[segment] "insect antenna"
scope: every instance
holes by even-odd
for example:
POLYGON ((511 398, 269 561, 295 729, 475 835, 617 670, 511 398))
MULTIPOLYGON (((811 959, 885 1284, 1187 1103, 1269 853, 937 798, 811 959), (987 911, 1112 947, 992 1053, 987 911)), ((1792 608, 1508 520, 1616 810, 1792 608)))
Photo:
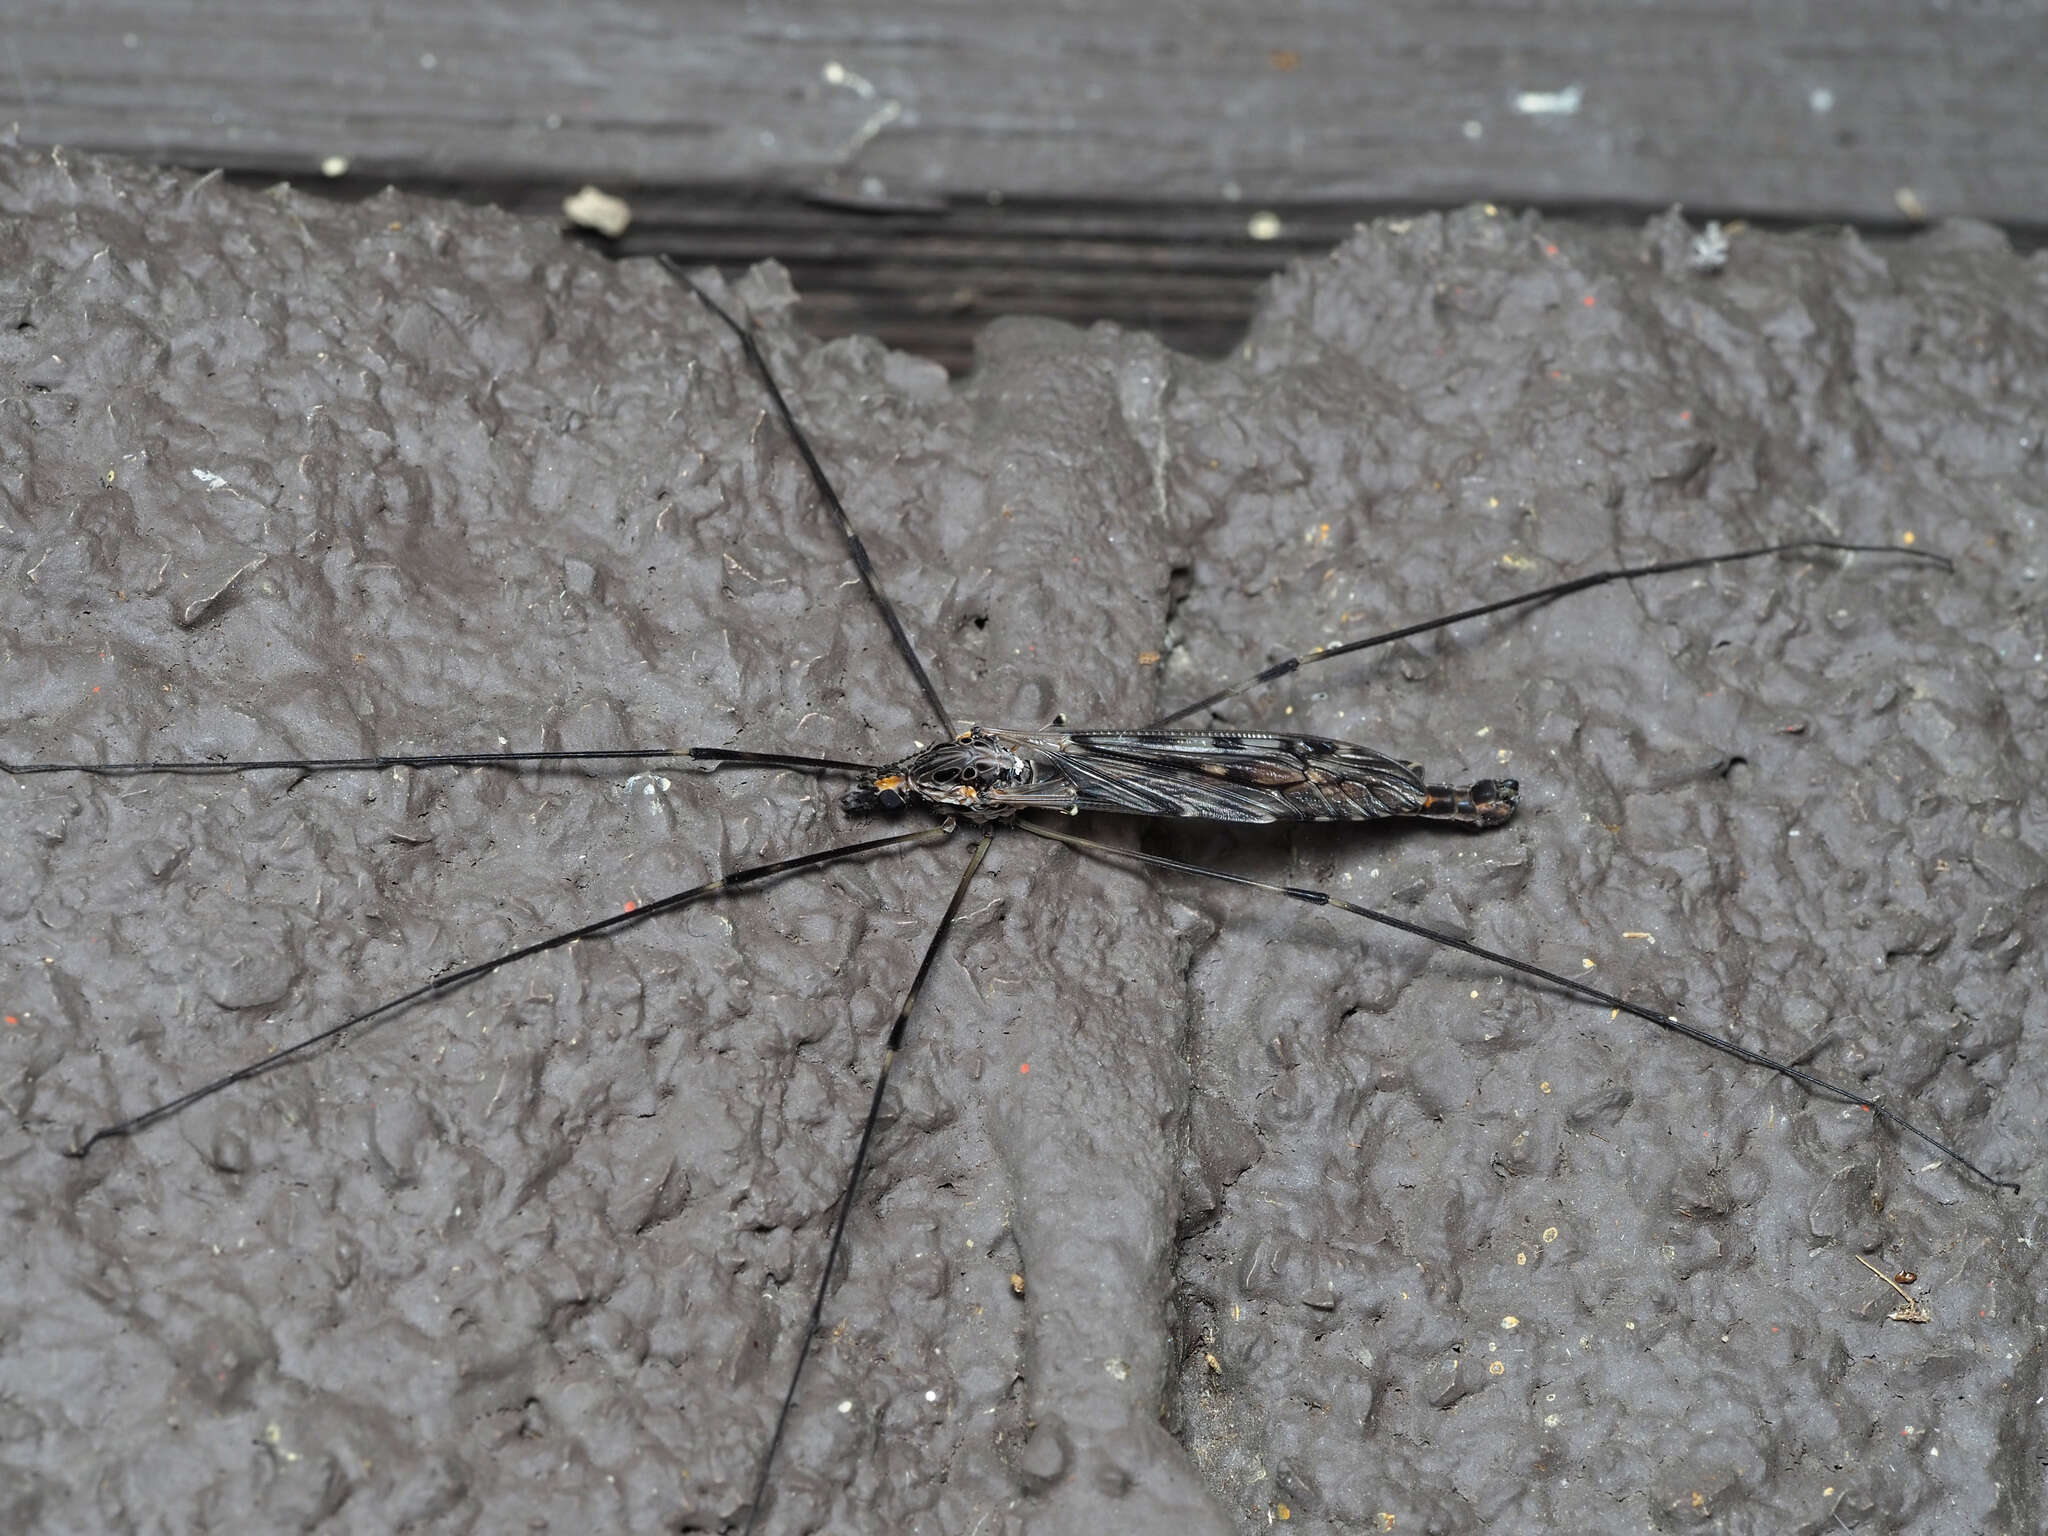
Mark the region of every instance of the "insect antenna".
POLYGON ((1550 600, 1612 582, 1756 559, 1773 555, 1809 551, 1897 555, 1931 562, 1945 571, 1953 571, 1953 562, 1941 554, 1899 545, 1877 545, 1817 538, 1788 541, 1754 548, 1598 571, 1370 636, 1314 648, 1272 664, 1240 681, 1146 724, 1145 730, 1166 727, 1313 664, 1391 643, 1493 613, 1550 600))
MULTIPOLYGON (((842 1248, 848 1220, 868 1161, 890 1071, 903 1042, 911 1012, 943 942, 953 926, 994 835, 995 824, 986 827, 929 942, 892 1025, 844 1192, 840 1198, 824 1265, 800 1341, 798 1355, 778 1411, 768 1447, 761 1458, 744 1532, 751 1536, 765 1507, 767 1484, 797 1396, 805 1365, 821 1324, 822 1314, 842 1248)), ((949 834, 954 824, 947 822, 944 828, 949 834)))
POLYGON ((262 1075, 358 1028, 411 1006, 447 994, 515 962, 586 939, 609 936, 657 916, 719 894, 786 875, 882 851, 943 840, 952 834, 954 823, 946 822, 914 831, 830 847, 750 866, 619 913, 562 931, 446 973, 393 998, 305 1036, 197 1088, 93 1132, 82 1144, 67 1150, 65 1155, 81 1159, 102 1141, 129 1137, 230 1087, 262 1075))
POLYGON ((1720 1035, 1531 962, 1487 948, 1457 934, 1418 923, 1311 888, 1278 884, 1141 850, 1113 846, 1019 818, 1017 826, 1035 835, 1085 851, 1234 885, 1270 892, 1312 905, 1335 908, 1554 986, 1583 1000, 1627 1014, 1783 1076, 1813 1092, 1868 1111, 1882 1121, 1914 1137, 1987 1184, 2019 1193, 2019 1184, 1993 1176, 1954 1147, 1878 1101, 1720 1035))

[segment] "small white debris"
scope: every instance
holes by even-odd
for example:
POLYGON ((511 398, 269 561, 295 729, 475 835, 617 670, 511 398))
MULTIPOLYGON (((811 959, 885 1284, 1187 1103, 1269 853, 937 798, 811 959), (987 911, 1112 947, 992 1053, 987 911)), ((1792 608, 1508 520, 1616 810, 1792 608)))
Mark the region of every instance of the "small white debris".
POLYGON ((609 238, 616 239, 623 235, 631 223, 632 214, 629 203, 592 185, 586 185, 577 192, 564 200, 562 207, 565 216, 576 226, 593 230, 609 238))
POLYGON ((837 60, 822 65, 821 74, 826 83, 850 90, 864 99, 872 99, 877 93, 871 81, 848 69, 837 60))
POLYGON ((1514 99, 1514 110, 1527 115, 1548 115, 1567 116, 1576 115, 1583 101, 1582 87, 1575 83, 1560 91, 1525 91, 1517 93, 1514 99))
POLYGON ((1720 272, 1726 265, 1729 254, 1729 239, 1720 221, 1710 219, 1701 232, 1694 237, 1688 246, 1685 263, 1688 270, 1699 275, 1709 275, 1720 272))
POLYGON ((1280 236, 1283 226, 1280 217, 1272 211, 1262 210, 1251 215, 1246 226, 1249 237, 1257 241, 1272 241, 1280 236))
POLYGON ((350 167, 350 160, 348 156, 340 154, 331 154, 321 159, 320 170, 322 175, 330 179, 338 178, 346 175, 350 167))

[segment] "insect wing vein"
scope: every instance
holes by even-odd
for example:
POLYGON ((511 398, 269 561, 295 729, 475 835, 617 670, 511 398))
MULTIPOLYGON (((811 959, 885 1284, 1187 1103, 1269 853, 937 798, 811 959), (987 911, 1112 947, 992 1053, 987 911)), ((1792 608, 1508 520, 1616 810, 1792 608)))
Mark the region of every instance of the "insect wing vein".
POLYGON ((1426 797, 1420 778, 1411 766, 1368 748, 1319 737, 1258 733, 1074 732, 1061 764, 1117 786, 1143 785, 1153 801, 1171 801, 1171 807, 1139 813, 1247 822, 1316 819, 1369 819, 1418 810, 1426 797))

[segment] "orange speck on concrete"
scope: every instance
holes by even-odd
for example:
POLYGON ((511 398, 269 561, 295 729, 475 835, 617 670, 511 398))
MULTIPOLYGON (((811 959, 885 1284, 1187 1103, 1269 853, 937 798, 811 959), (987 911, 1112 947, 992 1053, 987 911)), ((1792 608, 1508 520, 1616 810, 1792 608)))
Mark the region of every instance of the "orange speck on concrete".
POLYGON ((1021 1075, 1028 1075, 1030 1068, 1029 1063, 1022 1063, 1019 1069, 1021 1075))
POLYGON ((624 903, 623 910, 628 913, 635 911, 638 905, 637 901, 630 900, 624 903))
POLYGON ((1589 294, 1584 296, 1582 299, 1583 306, 1589 308, 1596 307, 1597 303, 1597 297, 1589 294))

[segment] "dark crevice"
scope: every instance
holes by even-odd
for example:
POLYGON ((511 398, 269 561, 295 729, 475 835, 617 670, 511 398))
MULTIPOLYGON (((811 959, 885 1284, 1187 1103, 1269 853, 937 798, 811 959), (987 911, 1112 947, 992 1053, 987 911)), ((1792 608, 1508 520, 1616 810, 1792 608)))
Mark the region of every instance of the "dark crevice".
POLYGON ((1173 625, 1179 612, 1193 591, 1194 583, 1194 572, 1192 567, 1187 565, 1176 565, 1170 570, 1167 588, 1164 624, 1170 629, 1173 625))

